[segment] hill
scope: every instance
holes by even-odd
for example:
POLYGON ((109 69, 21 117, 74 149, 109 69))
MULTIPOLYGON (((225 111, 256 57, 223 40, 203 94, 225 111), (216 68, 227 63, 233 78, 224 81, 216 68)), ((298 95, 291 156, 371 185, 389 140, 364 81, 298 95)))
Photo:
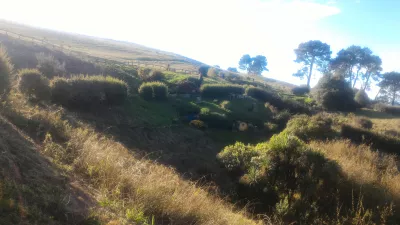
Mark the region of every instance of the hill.
MULTIPOLYGON (((212 68, 204 75, 150 68, 125 63, 119 58, 126 47, 129 57, 138 58, 138 48, 151 53, 143 46, 37 29, 6 23, 9 34, 0 36, 10 58, 2 50, 0 57, 0 77, 4 83, 1 96, 0 117, 0 223, 13 224, 266 224, 399 224, 400 178, 398 158, 400 143, 398 108, 371 103, 366 104, 364 108, 354 102, 354 91, 313 90, 310 95, 306 89, 293 95, 292 86, 281 82, 212 68), (79 54, 51 44, 58 45, 64 41, 70 43, 79 54), (34 41, 44 34, 54 38, 48 43, 34 41), (333 107, 348 104, 349 111, 343 112, 333 107), (15 34, 25 32, 24 37, 12 36, 10 29, 15 34), (315 93, 322 93, 321 101, 315 93), (335 93, 343 94, 337 100, 335 93)), ((328 82, 343 84, 335 78, 328 82)), ((167 62, 182 58, 172 56, 167 62)))

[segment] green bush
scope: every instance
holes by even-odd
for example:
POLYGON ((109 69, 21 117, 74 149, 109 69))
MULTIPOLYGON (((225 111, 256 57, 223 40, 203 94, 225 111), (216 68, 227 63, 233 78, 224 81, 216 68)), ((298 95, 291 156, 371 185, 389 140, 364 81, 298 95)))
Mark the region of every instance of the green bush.
POLYGON ((226 115, 214 112, 210 112, 205 114, 201 113, 200 112, 199 119, 205 122, 210 128, 227 129, 232 129, 233 120, 232 122, 230 119, 228 119, 226 115))
POLYGON ((354 93, 349 83, 347 83, 343 78, 337 77, 330 78, 327 76, 323 76, 320 80, 316 86, 313 90, 313 95, 319 105, 321 105, 324 109, 328 110, 339 111, 351 111, 355 110, 356 106, 354 99, 354 93))
POLYGON ((192 114, 199 114, 201 109, 200 107, 192 102, 188 102, 184 101, 178 99, 174 104, 173 106, 177 108, 176 109, 178 113, 180 116, 184 116, 192 114))
POLYGON ((194 120, 190 121, 189 125, 198 129, 202 130, 206 128, 207 127, 205 123, 203 121, 199 120, 194 120))
POLYGON ((376 111, 388 113, 396 116, 400 116, 400 108, 399 106, 395 106, 387 105, 382 103, 378 103, 374 105, 374 108, 376 111))
POLYGON ((245 91, 245 94, 258 100, 264 102, 268 102, 276 107, 280 109, 284 108, 282 99, 277 95, 274 93, 261 88, 255 87, 247 87, 245 91))
POLYGON ((356 94, 354 99, 355 101, 359 106, 360 107, 365 107, 370 104, 370 100, 367 94, 364 90, 359 90, 356 94))
POLYGON ((238 85, 215 84, 207 84, 202 86, 200 90, 203 97, 208 98, 221 98, 228 97, 232 94, 241 95, 244 93, 244 89, 242 86, 238 85))
POLYGON ((355 123, 359 125, 361 128, 368 129, 372 129, 373 125, 373 123, 370 119, 363 117, 356 117, 355 119, 355 123))
POLYGON ((13 70, 13 66, 5 48, 1 45, 0 46, 0 99, 4 93, 8 91, 11 81, 11 75, 13 70))
POLYGON ((19 81, 18 79, 18 88, 20 92, 26 95, 30 98, 41 99, 46 99, 50 97, 51 93, 50 91, 49 80, 41 74, 38 70, 34 69, 23 69, 18 72, 19 81))
POLYGON ((274 121, 279 125, 279 127, 283 128, 289 120, 291 117, 292 116, 288 110, 282 110, 284 111, 277 112, 273 117, 274 121))
POLYGON ((211 66, 203 65, 201 66, 200 66, 198 70, 201 75, 205 77, 207 76, 208 71, 210 67, 211 66))
POLYGON ((177 93, 182 94, 190 94, 195 93, 198 89, 197 85, 194 83, 188 80, 183 80, 185 81, 180 81, 177 86, 177 93))
POLYGON ((306 85, 300 85, 302 86, 297 86, 293 88, 291 89, 293 90, 291 90, 294 95, 304 95, 310 92, 310 88, 306 85))
POLYGON ((143 83, 139 88, 139 94, 143 99, 148 100, 158 100, 163 101, 161 100, 166 100, 168 96, 168 88, 164 83, 158 82, 146 82, 148 83, 143 83))
POLYGON ((332 129, 332 120, 328 117, 322 114, 318 114, 313 116, 301 115, 295 116, 288 121, 285 131, 290 134, 294 135, 305 141, 310 141, 316 139, 324 139, 329 138, 334 136, 334 132, 332 129))
POLYGON ((150 74, 149 75, 146 80, 147 82, 150 81, 161 81, 166 78, 165 77, 165 76, 161 71, 157 70, 151 70, 150 74))
POLYGON ((214 68, 209 68, 209 69, 207 73, 207 77, 217 77, 218 75, 217 70, 214 68))
POLYGON ((240 142, 236 142, 234 145, 230 145, 225 147, 217 156, 217 158, 225 167, 226 168, 231 171, 236 171, 240 170, 245 171, 250 167, 251 161, 252 158, 260 155, 260 152, 256 150, 254 146, 246 145, 240 142))
POLYGON ((38 62, 37 67, 37 68, 43 75, 49 79, 51 79, 56 76, 62 76, 66 74, 65 63, 62 63, 58 60, 53 57, 55 56, 50 55, 46 55, 46 54, 42 52, 38 54, 36 54, 36 58, 38 62))
POLYGON ((76 108, 85 108, 102 105, 113 105, 122 104, 125 100, 128 94, 128 87, 126 83, 118 79, 108 76, 91 76, 79 75, 77 76, 73 76, 69 79, 63 78, 57 78, 53 80, 51 84, 52 100, 65 106, 76 108))
POLYGON ((140 67, 137 72, 140 79, 144 81, 147 81, 148 77, 149 77, 152 70, 149 68, 140 67))

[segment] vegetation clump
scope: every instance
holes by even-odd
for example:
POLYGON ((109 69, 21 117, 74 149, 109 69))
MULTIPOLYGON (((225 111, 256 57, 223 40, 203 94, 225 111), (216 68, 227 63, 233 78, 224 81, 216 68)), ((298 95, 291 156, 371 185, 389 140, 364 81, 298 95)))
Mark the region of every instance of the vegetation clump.
POLYGON ((8 90, 11 82, 11 75, 13 70, 13 66, 5 48, 1 45, 0 46, 0 98, 8 90))
POLYGON ((139 94, 143 99, 148 100, 154 100, 163 101, 167 99, 168 95, 168 87, 164 83, 158 82, 146 82, 148 83, 143 83, 139 88, 139 94))
POLYGON ((51 81, 51 86, 52 100, 57 103, 59 103, 67 107, 87 108, 88 107, 104 105, 115 105, 122 104, 128 96, 128 87, 126 83, 118 79, 108 76, 102 76, 100 75, 96 76, 78 75, 70 78, 57 78, 51 81))
POLYGON ((291 92, 295 95, 301 96, 306 94, 310 92, 310 88, 306 85, 300 85, 302 86, 297 86, 293 88, 292 88, 291 92))
POLYGON ((327 117, 322 114, 318 114, 313 116, 301 115, 295 116, 288 121, 286 128, 287 132, 296 136, 305 141, 308 141, 316 139, 323 139, 330 138, 334 136, 334 132, 332 129, 332 122, 331 118, 327 117))
POLYGON ((51 79, 56 76, 62 76, 66 74, 65 63, 62 63, 53 56, 51 55, 46 55, 46 54, 42 52, 38 54, 36 54, 36 58, 38 63, 37 68, 43 75, 49 79, 51 79))
POLYGON ((208 98, 224 98, 228 97, 232 94, 238 95, 242 95, 244 93, 244 89, 242 86, 238 85, 218 84, 206 84, 202 86, 200 90, 203 97, 208 98))
POLYGON ((206 128, 207 127, 205 123, 203 121, 199 120, 194 120, 190 121, 189 125, 195 128, 202 130, 206 128))
POLYGON ((30 98, 39 99, 45 99, 49 98, 51 93, 50 91, 49 80, 38 71, 39 70, 33 69, 23 69, 18 72, 19 81, 18 79, 18 88, 20 92, 26 95, 30 98))
POLYGON ((359 90, 356 94, 354 99, 356 103, 357 103, 359 107, 365 107, 370 104, 370 100, 367 94, 364 90, 359 90))

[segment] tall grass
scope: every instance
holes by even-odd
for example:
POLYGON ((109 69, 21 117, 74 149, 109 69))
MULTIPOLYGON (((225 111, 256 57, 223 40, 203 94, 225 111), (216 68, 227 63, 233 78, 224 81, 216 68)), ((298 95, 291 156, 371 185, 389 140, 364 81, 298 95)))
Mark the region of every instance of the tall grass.
POLYGON ((7 91, 11 82, 11 75, 13 70, 13 66, 5 48, 1 45, 0 46, 0 98, 1 98, 3 94, 7 91))

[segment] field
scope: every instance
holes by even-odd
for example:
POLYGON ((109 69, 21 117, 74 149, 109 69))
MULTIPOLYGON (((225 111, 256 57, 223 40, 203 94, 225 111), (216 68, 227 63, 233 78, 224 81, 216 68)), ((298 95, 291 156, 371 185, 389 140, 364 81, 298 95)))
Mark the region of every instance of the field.
POLYGON ((276 80, 223 71, 214 76, 198 76, 198 68, 202 63, 174 54, 129 43, 39 29, 0 21, 0 40, 7 51, 14 68, 8 75, 10 83, 1 97, 0 115, 0 224, 197 224, 398 224, 400 220, 400 178, 398 157, 400 144, 400 117, 374 110, 372 105, 349 112, 327 111, 318 105, 312 94, 293 95, 291 90, 294 86, 276 80), (149 65, 168 65, 176 71, 165 71, 163 66, 145 72, 149 65), (48 64, 40 64, 43 59, 50 60, 48 64), (36 78, 35 83, 22 81, 36 78))

